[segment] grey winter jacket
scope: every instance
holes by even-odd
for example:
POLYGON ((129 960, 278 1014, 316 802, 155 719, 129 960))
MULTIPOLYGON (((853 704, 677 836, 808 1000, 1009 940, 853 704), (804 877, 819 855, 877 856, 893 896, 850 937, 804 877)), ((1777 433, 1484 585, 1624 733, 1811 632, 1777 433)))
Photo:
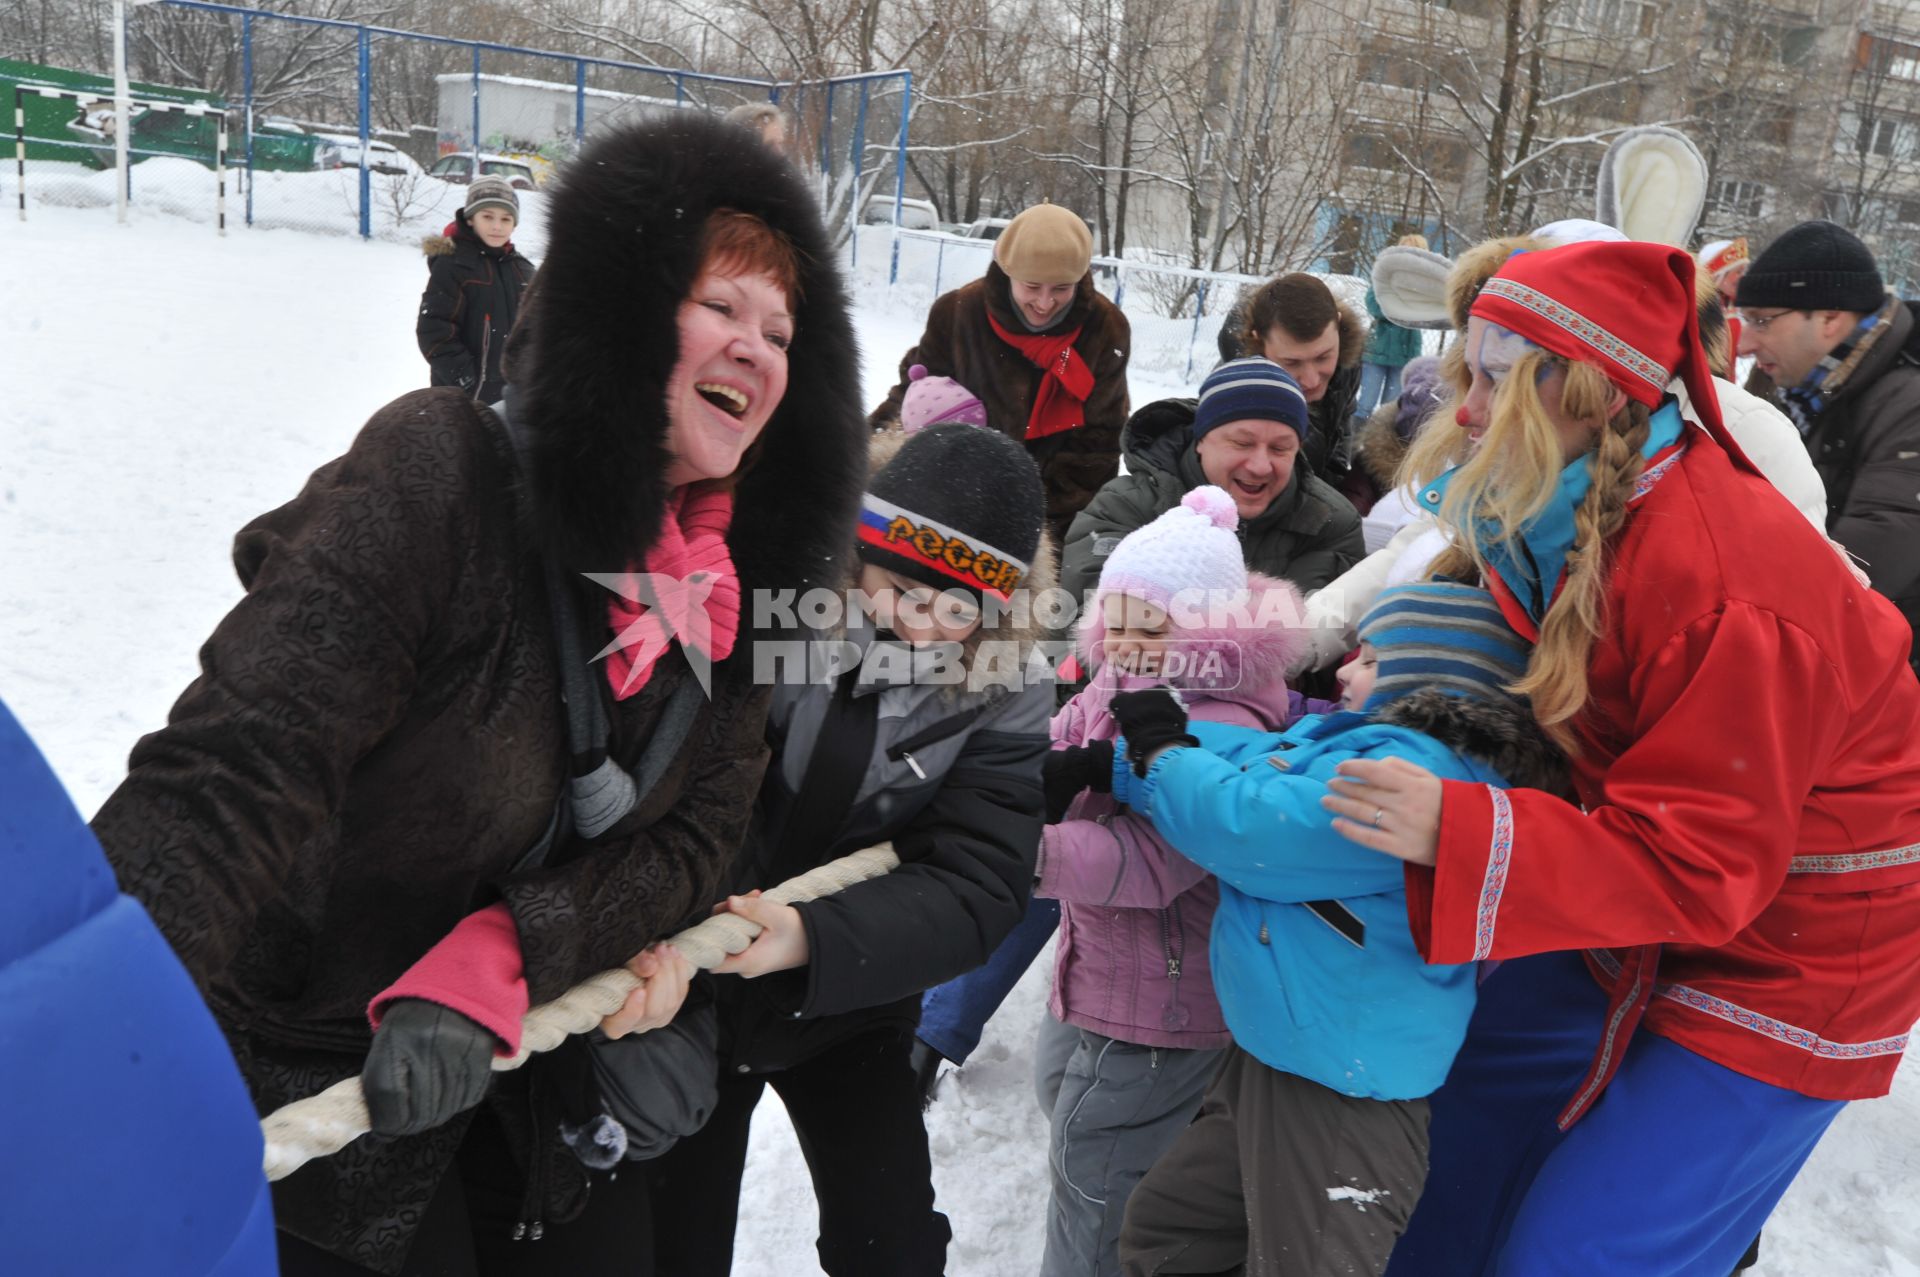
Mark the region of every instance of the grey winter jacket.
MULTIPOLYGON (((1207 482, 1190 435, 1195 400, 1170 398, 1144 407, 1129 420, 1124 441, 1128 473, 1109 481, 1072 523, 1062 558, 1061 585, 1082 600, 1096 586, 1103 564, 1122 538, 1175 506, 1187 492, 1207 482)), ((1348 500, 1304 466, 1296 466, 1291 483, 1265 512, 1239 527, 1248 569, 1288 580, 1304 594, 1325 586, 1366 555, 1360 517, 1348 500)))
POLYGON ((1920 359, 1913 312, 1906 303, 1895 301, 1881 331, 1816 417, 1806 444, 1828 494, 1827 533, 1862 561, 1875 589, 1893 601, 1911 625, 1920 625, 1920 359))

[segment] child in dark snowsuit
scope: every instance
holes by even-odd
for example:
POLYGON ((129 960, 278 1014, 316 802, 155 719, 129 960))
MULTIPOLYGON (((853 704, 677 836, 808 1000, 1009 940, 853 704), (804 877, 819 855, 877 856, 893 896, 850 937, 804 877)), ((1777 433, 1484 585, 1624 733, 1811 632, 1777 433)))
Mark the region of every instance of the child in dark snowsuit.
POLYGON ((929 1147, 908 1058, 922 990, 979 965, 1025 912, 1042 825, 1041 769, 1053 689, 1022 674, 1041 632, 1027 602, 1053 582, 1039 473, 1020 445, 989 429, 947 423, 875 440, 875 458, 893 453, 869 482, 859 529, 860 589, 841 635, 841 668, 814 681, 777 683, 768 729, 774 756, 759 796, 739 882, 756 886, 778 882, 864 846, 890 840, 903 864, 892 873, 798 907, 734 897, 728 907, 769 927, 750 948, 719 966, 720 1066, 719 1105, 703 1129, 648 1166, 658 1274, 722 1277, 729 1271, 750 1120, 767 1087, 777 1092, 795 1126, 819 1202, 818 1264, 833 1277, 939 1277, 950 1228, 934 1204, 929 1147))
POLYGON ((517 195, 504 179, 483 176, 471 183, 465 205, 442 235, 427 238, 422 245, 428 260, 429 275, 416 326, 417 343, 431 368, 430 386, 456 386, 485 405, 499 401, 505 384, 502 363, 506 340, 517 317, 522 293, 533 276, 534 264, 514 248, 511 237, 520 216, 517 195))

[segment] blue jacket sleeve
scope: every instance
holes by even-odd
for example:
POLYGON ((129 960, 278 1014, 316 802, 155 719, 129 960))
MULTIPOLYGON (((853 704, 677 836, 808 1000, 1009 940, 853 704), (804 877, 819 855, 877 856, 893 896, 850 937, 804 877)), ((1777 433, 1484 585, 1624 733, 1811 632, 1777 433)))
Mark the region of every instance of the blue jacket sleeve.
MULTIPOLYGON (((1200 749, 1238 765, 1275 749, 1279 734, 1239 724, 1192 720, 1187 729, 1200 743, 1200 749)), ((1122 734, 1113 739, 1113 770, 1111 780, 1111 794, 1115 801, 1137 807, 1142 805, 1142 781, 1134 775, 1127 757, 1127 740, 1122 734)))
POLYGON ((1401 862, 1348 841, 1332 831, 1332 816, 1319 805, 1328 788, 1321 778, 1284 771, 1257 761, 1246 770, 1208 750, 1185 748, 1167 751, 1152 767, 1147 778, 1132 785, 1133 800, 1174 848, 1248 896, 1280 902, 1299 902, 1397 891, 1404 887, 1401 862))

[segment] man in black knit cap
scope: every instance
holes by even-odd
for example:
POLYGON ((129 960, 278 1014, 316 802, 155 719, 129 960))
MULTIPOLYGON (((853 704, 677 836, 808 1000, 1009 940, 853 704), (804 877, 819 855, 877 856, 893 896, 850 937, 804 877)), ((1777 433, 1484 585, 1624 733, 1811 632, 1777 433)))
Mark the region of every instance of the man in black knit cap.
POLYGON ((1909 305, 1886 290, 1873 255, 1856 236, 1830 221, 1809 221, 1783 232, 1753 263, 1738 285, 1737 302, 1743 322, 1739 354, 1755 356, 1759 369, 1774 380, 1781 403, 1801 431, 1828 494, 1828 534, 1861 561, 1875 589, 1893 601, 1912 624, 1920 620, 1920 340, 1909 305))

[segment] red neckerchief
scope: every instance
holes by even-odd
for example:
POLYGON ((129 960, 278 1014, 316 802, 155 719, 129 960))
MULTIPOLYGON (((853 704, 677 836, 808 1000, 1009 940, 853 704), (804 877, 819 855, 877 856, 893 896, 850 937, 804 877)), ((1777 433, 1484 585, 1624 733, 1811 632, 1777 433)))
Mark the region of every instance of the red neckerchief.
POLYGON ((1030 415, 1024 438, 1029 441, 1079 427, 1085 422, 1084 405, 1094 387, 1094 376, 1073 346, 1083 330, 1081 326, 1059 335, 1041 333, 1022 335, 1009 331, 989 314, 987 319, 996 335, 1044 372, 1030 415))
POLYGON ((731 654, 739 625, 741 586, 725 540, 733 508, 731 491, 704 483, 681 488, 671 496, 659 535, 644 557, 644 574, 629 573, 629 578, 644 576, 645 591, 637 580, 609 601, 608 620, 615 637, 605 652, 607 675, 617 699, 627 699, 644 687, 658 659, 674 640, 717 661, 731 654))

